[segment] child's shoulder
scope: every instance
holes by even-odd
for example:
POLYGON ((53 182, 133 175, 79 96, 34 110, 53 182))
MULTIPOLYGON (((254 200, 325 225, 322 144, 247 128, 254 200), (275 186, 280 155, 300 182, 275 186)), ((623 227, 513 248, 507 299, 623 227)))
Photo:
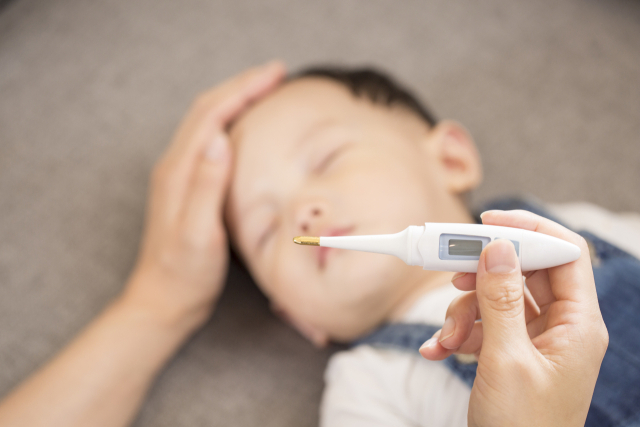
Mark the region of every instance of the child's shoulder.
POLYGON ((640 240, 640 214, 633 212, 616 213, 591 203, 583 202, 573 202, 571 203, 551 203, 545 204, 546 209, 554 216, 574 230, 579 231, 587 231, 604 239, 640 259, 640 248, 636 245, 640 240))

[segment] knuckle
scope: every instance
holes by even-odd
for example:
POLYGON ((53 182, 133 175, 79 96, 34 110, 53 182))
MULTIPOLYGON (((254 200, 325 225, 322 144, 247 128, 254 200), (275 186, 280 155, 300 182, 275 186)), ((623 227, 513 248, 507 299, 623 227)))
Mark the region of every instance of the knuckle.
POLYGON ((511 312, 515 315, 525 308, 522 300, 523 296, 523 290, 521 285, 512 280, 502 282, 496 283, 490 289, 486 289, 483 293, 486 301, 493 310, 504 312, 511 312))

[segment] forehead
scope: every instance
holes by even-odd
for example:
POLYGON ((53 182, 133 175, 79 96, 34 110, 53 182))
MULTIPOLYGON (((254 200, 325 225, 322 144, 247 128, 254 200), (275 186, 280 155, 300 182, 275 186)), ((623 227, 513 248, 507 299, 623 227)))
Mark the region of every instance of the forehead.
POLYGON ((268 178, 277 174, 277 168, 285 163, 289 166, 295 166, 294 153, 307 142, 319 136, 336 131, 339 126, 350 123, 367 108, 368 102, 355 98, 348 89, 339 84, 323 78, 302 78, 285 84, 253 106, 234 123, 230 133, 235 159, 235 168, 232 186, 232 199, 237 199, 239 189, 243 192, 241 199, 246 199, 253 192, 259 192, 261 186, 270 185, 268 178))
POLYGON ((261 142, 265 145, 274 146, 268 142, 272 137, 280 137, 279 146, 289 141, 282 141, 283 138, 299 136, 297 132, 303 131, 310 125, 317 121, 326 121, 332 118, 344 117, 345 110, 352 109, 363 101, 356 99, 346 87, 325 78, 302 78, 285 84, 253 106, 235 122, 231 131, 231 138, 238 155, 242 154, 246 146, 250 145, 249 149, 254 150, 261 142))

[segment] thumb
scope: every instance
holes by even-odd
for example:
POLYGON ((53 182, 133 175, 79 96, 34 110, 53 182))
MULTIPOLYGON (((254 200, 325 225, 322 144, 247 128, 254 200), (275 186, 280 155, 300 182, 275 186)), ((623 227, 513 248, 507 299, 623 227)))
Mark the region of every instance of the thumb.
POLYGON ((191 231, 195 234, 207 236, 222 222, 222 205, 224 201, 230 177, 231 155, 228 138, 223 132, 214 137, 209 146, 205 147, 205 151, 196 165, 190 188, 185 202, 184 219, 187 232, 191 231))
POLYGON ((526 327, 525 314, 524 285, 520 267, 513 243, 507 239, 500 239, 492 242, 485 247, 479 259, 476 281, 476 292, 481 313, 483 333, 482 352, 507 351, 519 348, 529 339, 526 327))

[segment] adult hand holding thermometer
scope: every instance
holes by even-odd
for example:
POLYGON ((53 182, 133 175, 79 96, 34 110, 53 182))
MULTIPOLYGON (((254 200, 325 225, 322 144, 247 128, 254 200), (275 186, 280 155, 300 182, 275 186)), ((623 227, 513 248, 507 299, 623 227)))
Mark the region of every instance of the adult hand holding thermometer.
POLYGON ((430 269, 477 273, 456 275, 453 279, 454 287, 466 291, 449 305, 444 327, 422 346, 420 353, 429 360, 441 360, 454 353, 475 354, 478 358, 477 372, 469 401, 468 424, 475 427, 506 425, 517 427, 534 424, 541 425, 576 426, 584 424, 603 356, 607 347, 608 335, 599 308, 587 244, 578 235, 549 220, 526 211, 488 211, 481 217, 486 225, 449 224, 427 224, 423 227, 411 227, 395 235, 320 238, 315 240, 298 239, 300 243, 369 251, 395 255, 410 264, 430 269), (521 272, 527 270, 540 270, 527 275, 527 286, 535 303, 533 310, 528 310, 521 272))
POLYGON ((427 270, 476 273, 481 251, 492 241, 500 239, 508 239, 513 243, 523 272, 553 267, 577 260, 581 253, 578 246, 555 237, 524 229, 491 225, 448 223, 425 223, 425 226, 410 226, 404 230, 394 234, 326 237, 310 237, 302 236, 294 238, 295 243, 300 244, 361 251, 393 255, 399 258, 409 265, 418 265, 427 270))

